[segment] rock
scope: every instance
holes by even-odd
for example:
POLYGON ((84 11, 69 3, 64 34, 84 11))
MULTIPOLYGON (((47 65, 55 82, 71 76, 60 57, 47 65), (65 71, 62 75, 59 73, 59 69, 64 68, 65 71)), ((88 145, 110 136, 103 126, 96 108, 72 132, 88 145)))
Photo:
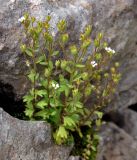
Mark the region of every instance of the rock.
POLYGON ((121 115, 123 115, 123 119, 124 125, 122 126, 122 130, 123 129, 137 141, 137 122, 136 124, 137 120, 137 112, 133 111, 129 109, 125 109, 127 110, 121 111, 121 115))
POLYGON ((80 157, 78 156, 70 156, 68 160, 80 160, 80 157))
POLYGON ((51 130, 50 125, 44 122, 40 121, 36 122, 37 121, 23 121, 12 117, 0 108, 0 160, 67 160, 69 156, 69 154, 72 148, 72 146, 68 147, 62 146, 58 146, 53 143, 51 135, 51 130))
POLYGON ((97 160, 137 160, 137 141, 133 141, 135 140, 123 130, 119 128, 115 125, 112 123, 107 124, 109 125, 105 125, 102 127, 101 136, 102 139, 99 147, 99 151, 97 156, 97 160))
POLYGON ((108 122, 112 122, 118 126, 120 128, 124 130, 131 136, 135 139, 137 140, 137 122, 136 124, 137 120, 137 112, 134 111, 130 109, 125 109, 123 110, 110 112, 104 115, 103 120, 108 122))

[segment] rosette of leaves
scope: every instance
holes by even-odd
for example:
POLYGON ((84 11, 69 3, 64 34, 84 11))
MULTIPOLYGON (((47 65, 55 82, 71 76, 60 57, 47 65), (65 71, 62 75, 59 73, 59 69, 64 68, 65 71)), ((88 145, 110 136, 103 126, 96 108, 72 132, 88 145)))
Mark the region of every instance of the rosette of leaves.
POLYGON ((60 20, 57 25, 58 33, 55 37, 52 34, 52 27, 50 23, 51 16, 47 16, 44 21, 35 20, 35 17, 31 17, 27 14, 25 14, 22 23, 24 27, 25 38, 27 39, 25 43, 21 45, 21 50, 24 54, 28 68, 28 78, 31 84, 30 89, 27 94, 23 98, 26 107, 25 114, 32 120, 43 120, 49 123, 53 126, 53 136, 57 144, 64 144, 68 139, 73 141, 72 132, 77 131, 81 137, 82 134, 79 126, 85 125, 92 126, 92 122, 91 118, 96 116, 101 117, 94 120, 97 126, 101 124, 100 120, 102 116, 102 112, 101 111, 111 99, 120 78, 118 71, 119 64, 117 62, 113 64, 109 64, 113 56, 112 51, 106 51, 107 43, 103 41, 103 37, 100 32, 94 40, 91 39, 92 30, 92 26, 87 26, 80 36, 78 44, 72 44, 68 43, 70 38, 67 32, 67 22, 64 20, 60 20), (96 98, 88 109, 86 105, 88 101, 92 101, 91 96, 96 98), (89 48, 92 44, 92 49, 89 55, 89 48))

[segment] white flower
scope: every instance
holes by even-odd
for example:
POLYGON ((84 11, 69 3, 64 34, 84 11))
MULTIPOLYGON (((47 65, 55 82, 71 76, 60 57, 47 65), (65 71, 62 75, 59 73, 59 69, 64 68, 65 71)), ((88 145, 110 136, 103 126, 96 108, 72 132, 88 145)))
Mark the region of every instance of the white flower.
POLYGON ((55 89, 58 89, 59 88, 59 84, 56 84, 55 89))
POLYGON ((98 64, 97 65, 96 61, 91 61, 91 63, 92 67, 96 67, 98 64))
POLYGON ((29 68, 30 64, 29 61, 26 61, 26 64, 29 68))
POLYGON ((22 23, 25 19, 25 17, 23 16, 17 20, 19 21, 17 22, 21 22, 22 23))
POLYGON ((115 50, 114 50, 109 47, 105 47, 105 49, 107 52, 111 52, 111 53, 115 54, 115 50))
POLYGON ((52 87, 55 88, 56 86, 56 84, 52 82, 52 87))
POLYGON ((59 88, 59 84, 54 84, 56 83, 52 82, 52 86, 54 89, 58 89, 59 88))
POLYGON ((54 31, 51 32, 51 33, 54 38, 55 36, 56 35, 54 31))

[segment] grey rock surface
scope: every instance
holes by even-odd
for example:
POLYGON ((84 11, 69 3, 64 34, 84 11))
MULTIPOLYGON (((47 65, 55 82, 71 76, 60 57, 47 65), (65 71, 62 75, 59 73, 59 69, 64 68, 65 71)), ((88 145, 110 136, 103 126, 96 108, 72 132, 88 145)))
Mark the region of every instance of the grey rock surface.
POLYGON ((19 120, 15 118, 12 117, 0 108, 0 160, 67 160, 69 156, 69 154, 72 148, 72 146, 68 147, 62 146, 58 146, 53 143, 51 136, 51 129, 49 125, 44 122, 38 121, 40 122, 25 121, 19 120))
POLYGON ((98 153, 97 160, 137 160, 137 141, 134 141, 134 138, 132 137, 123 130, 118 127, 112 123, 110 123, 108 124, 103 126, 102 128, 101 135, 102 139, 99 147, 99 151, 98 153))
POLYGON ((78 156, 70 156, 68 160, 80 160, 80 157, 78 156))
POLYGON ((136 142, 137 140, 137 112, 134 111, 129 109, 126 109, 122 112, 121 110, 121 115, 123 115, 123 124, 122 129, 123 129, 131 136, 135 139, 136 142))

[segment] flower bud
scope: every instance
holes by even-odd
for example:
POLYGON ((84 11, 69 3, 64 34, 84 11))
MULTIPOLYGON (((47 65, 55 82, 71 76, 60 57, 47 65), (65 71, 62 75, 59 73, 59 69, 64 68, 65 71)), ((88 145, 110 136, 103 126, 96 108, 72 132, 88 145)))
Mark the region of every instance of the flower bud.
POLYGON ((68 63, 64 60, 62 61, 61 62, 61 68, 64 69, 66 68, 67 64, 68 63))
POLYGON ((69 37, 67 33, 65 34, 63 34, 61 38, 62 42, 65 43, 67 42, 69 37))
POLYGON ((74 45, 70 47, 70 51, 73 55, 77 55, 78 51, 77 52, 77 47, 74 45))
POLYGON ((96 39, 95 38, 94 43, 95 47, 99 47, 99 45, 100 45, 98 40, 96 39))
POLYGON ((91 39, 88 39, 84 40, 84 41, 82 45, 82 48, 85 49, 87 49, 90 45, 91 43, 91 39))
POLYGON ((120 65, 117 61, 115 64, 115 67, 119 67, 120 65))
POLYGON ((103 37, 103 34, 101 33, 98 34, 98 38, 100 41, 103 37))
POLYGON ((115 73, 115 68, 113 67, 111 67, 111 72, 114 73, 115 73))
POLYGON ((56 60, 55 65, 57 67, 61 66, 60 65, 60 61, 58 60, 56 60))
POLYGON ((51 75, 51 71, 49 69, 45 69, 45 77, 49 77, 51 75))
POLYGON ((108 72, 107 74, 106 72, 104 75, 105 78, 108 78, 109 76, 108 72))
POLYGON ((20 47, 21 51, 24 52, 25 52, 26 48, 26 45, 24 44, 23 43, 20 47))
POLYGON ((89 25, 88 25, 85 30, 85 34, 84 32, 85 36, 90 36, 92 29, 93 28, 89 25))
POLYGON ((101 53, 97 53, 95 56, 96 60, 101 60, 102 56, 101 53))

